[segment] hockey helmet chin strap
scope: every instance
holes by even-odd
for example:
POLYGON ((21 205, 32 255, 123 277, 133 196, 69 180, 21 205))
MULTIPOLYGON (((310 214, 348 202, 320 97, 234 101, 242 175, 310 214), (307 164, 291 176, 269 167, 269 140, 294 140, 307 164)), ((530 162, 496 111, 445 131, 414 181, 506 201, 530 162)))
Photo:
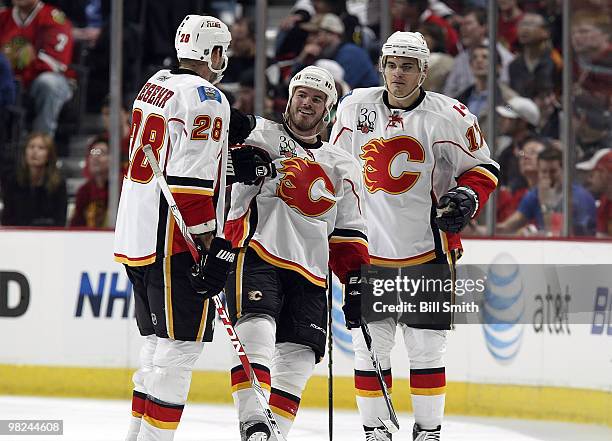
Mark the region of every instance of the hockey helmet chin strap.
POLYGON ((212 65, 212 60, 210 59, 207 60, 207 64, 209 69, 215 76, 209 81, 214 85, 220 82, 224 75, 223 74, 228 65, 228 60, 227 56, 225 52, 221 46, 215 46, 221 48, 222 54, 223 64, 219 69, 215 69, 212 65))

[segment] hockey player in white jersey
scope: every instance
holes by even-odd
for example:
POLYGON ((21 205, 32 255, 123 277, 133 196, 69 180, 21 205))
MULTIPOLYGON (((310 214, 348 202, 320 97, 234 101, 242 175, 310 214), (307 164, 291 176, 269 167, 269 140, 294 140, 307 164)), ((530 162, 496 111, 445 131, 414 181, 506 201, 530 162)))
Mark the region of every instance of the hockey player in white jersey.
MULTIPOLYGON (((497 184, 498 166, 491 158, 476 117, 460 102, 440 94, 423 90, 422 85, 428 70, 429 50, 421 33, 395 32, 383 45, 379 68, 384 78, 384 86, 354 90, 340 102, 330 141, 360 160, 365 189, 364 211, 367 219, 371 265, 395 267, 429 263, 448 263, 448 273, 453 274, 455 261, 461 250, 459 232, 482 208, 497 184)), ((440 320, 400 324, 410 361, 411 396, 415 419, 413 440, 439 440, 443 415, 446 384, 444 358, 447 330, 451 327, 452 316, 448 314, 440 320)), ((348 326, 352 329, 355 352, 355 384, 358 404, 367 440, 387 440, 392 438, 381 425, 378 418, 388 419, 389 415, 378 383, 371 381, 373 368, 360 328, 361 314, 345 311, 348 326)), ((395 316, 369 323, 374 347, 381 362, 389 389, 391 385, 390 353, 393 346, 397 321, 395 316)))
MULTIPOLYGON (((243 149, 256 149, 270 158, 276 169, 275 173, 266 178, 248 177, 252 185, 233 184, 231 205, 225 234, 239 250, 235 271, 230 276, 226 290, 229 308, 235 322, 237 332, 259 380, 269 394, 269 404, 283 434, 287 435, 297 414, 302 391, 315 366, 323 358, 326 341, 326 280, 329 265, 344 284, 369 261, 365 221, 361 213, 363 190, 358 162, 347 153, 321 140, 319 133, 328 125, 331 109, 338 98, 333 78, 325 69, 310 66, 293 76, 289 86, 289 100, 282 124, 259 118, 243 149)), ((233 397, 238 411, 242 441, 266 441, 270 433, 239 359, 235 357, 231 378, 233 397)), ((236 161, 236 154, 232 153, 233 164, 238 176, 240 165, 236 161)), ((357 277, 352 277, 353 282, 358 289, 357 277)))
POLYGON ((145 340, 140 356, 140 367, 133 376, 134 385, 131 421, 126 441, 168 441, 174 438, 188 394, 193 366, 202 351, 203 343, 212 339, 215 308, 209 298, 221 292, 227 279, 230 263, 216 257, 219 249, 232 249, 228 241, 214 236, 216 224, 213 198, 218 179, 219 159, 223 148, 227 148, 227 135, 230 118, 230 108, 226 97, 214 85, 220 78, 227 64, 226 52, 232 38, 226 25, 214 17, 188 15, 177 29, 175 42, 180 68, 159 71, 145 83, 133 104, 129 168, 124 179, 117 220, 114 250, 115 260, 123 263, 134 288, 137 324, 145 340), (143 148, 147 143, 151 146, 190 232, 201 249, 201 264, 196 274, 191 274, 193 259, 153 176, 153 172, 144 155, 143 148))

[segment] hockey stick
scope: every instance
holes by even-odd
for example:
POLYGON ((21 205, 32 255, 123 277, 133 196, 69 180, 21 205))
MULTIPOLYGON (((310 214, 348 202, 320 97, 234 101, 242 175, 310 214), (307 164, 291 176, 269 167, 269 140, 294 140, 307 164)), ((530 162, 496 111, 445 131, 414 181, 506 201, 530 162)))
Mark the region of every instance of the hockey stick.
POLYGON ((385 419, 379 418, 379 420, 390 433, 394 433, 399 431, 399 423, 390 398, 387 386, 382 373, 382 369, 376 353, 372 345, 372 338, 367 324, 362 318, 361 328, 366 345, 369 352, 372 363, 376 373, 376 376, 380 385, 390 417, 390 419, 385 419))
POLYGON ((329 269, 328 284, 328 421, 329 441, 333 441, 333 361, 332 357, 333 347, 333 340, 332 329, 333 321, 332 317, 333 305, 333 277, 331 269, 329 269))
MULTIPOLYGON (((251 386, 263 411, 269 426, 276 437, 277 441, 286 441, 274 417, 260 383, 257 378, 256 375, 225 309, 218 295, 214 295, 213 299, 217 312, 227 332, 233 347, 241 362, 242 366, 250 380, 251 386)), ((143 150, 155 175, 156 181, 162 192, 171 210, 171 212, 181 232, 196 263, 199 261, 199 254, 194 241, 189 232, 167 183, 151 148, 147 143, 143 150)), ((219 205, 224 211, 225 177, 225 166, 222 156, 222 166, 221 173, 223 173, 219 189, 220 193, 217 206, 217 214, 219 211, 219 205)), ((220 217, 221 228, 217 223, 217 230, 222 238, 224 213, 220 217)))

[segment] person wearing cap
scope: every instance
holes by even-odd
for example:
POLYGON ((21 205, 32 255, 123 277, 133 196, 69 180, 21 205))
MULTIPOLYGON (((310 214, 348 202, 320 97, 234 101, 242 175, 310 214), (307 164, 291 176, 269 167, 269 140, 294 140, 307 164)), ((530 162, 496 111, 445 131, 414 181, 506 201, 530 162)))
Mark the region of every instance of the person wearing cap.
POLYGON ((599 195, 597 209, 596 236, 602 238, 612 237, 612 148, 606 148, 596 152, 590 160, 576 164, 576 169, 588 172, 586 176, 586 187, 595 195, 599 195))
MULTIPOLYGON (((504 221, 496 225, 498 233, 514 234, 531 222, 535 224, 538 234, 554 236, 560 235, 563 218, 562 208, 563 194, 562 190, 563 182, 562 153, 558 148, 550 147, 538 154, 538 182, 521 199, 518 209, 504 221)), ((595 201, 591 194, 583 187, 576 183, 572 183, 572 190, 573 230, 572 234, 578 236, 591 236, 595 234, 596 211, 595 201)))
POLYGON ((500 185, 512 185, 512 181, 518 174, 518 165, 517 154, 520 150, 520 147, 526 139, 535 135, 535 129, 539 122, 540 116, 539 110, 536 104, 531 100, 524 97, 516 96, 509 99, 505 105, 501 105, 496 107, 497 114, 502 117, 499 122, 500 128, 496 156, 500 164, 501 170, 500 185), (505 147, 501 148, 498 146, 503 146, 505 143, 505 147))
POLYGON ((310 22, 303 24, 302 28, 310 33, 306 44, 298 57, 298 61, 294 67, 294 72, 297 72, 307 65, 312 64, 317 60, 322 58, 334 60, 344 69, 345 75, 344 79, 351 88, 376 86, 380 84, 379 77, 366 51, 353 43, 344 41, 343 37, 344 31, 344 25, 337 15, 330 13, 316 15, 310 22))

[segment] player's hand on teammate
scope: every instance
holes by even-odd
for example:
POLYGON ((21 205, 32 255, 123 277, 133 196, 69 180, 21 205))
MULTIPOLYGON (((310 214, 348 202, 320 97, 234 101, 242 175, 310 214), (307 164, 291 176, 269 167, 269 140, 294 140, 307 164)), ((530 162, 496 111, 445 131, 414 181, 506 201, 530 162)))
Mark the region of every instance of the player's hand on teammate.
POLYGON ((276 177, 276 168, 267 152, 249 145, 245 145, 230 149, 230 154, 228 164, 228 176, 233 177, 233 182, 238 182, 250 185, 258 185, 264 177, 276 177))
POLYGON ((200 256, 199 262, 192 267, 191 271, 188 275, 192 286, 196 292, 208 299, 220 293, 224 289, 233 261, 234 263, 235 255, 230 241, 219 237, 214 237, 211 242, 208 251, 198 243, 198 249, 200 256))
POLYGON ((231 109, 229 133, 228 134, 228 140, 230 145, 240 144, 244 143, 246 139, 254 128, 256 124, 255 116, 251 114, 247 114, 239 110, 232 107, 231 109))
POLYGON ((361 299, 362 292, 361 291, 361 282, 360 271, 355 271, 347 273, 347 282, 345 286, 345 295, 344 304, 342 308, 344 313, 346 325, 348 329, 359 328, 362 322, 361 299))
POLYGON ((464 187, 455 187, 451 189, 444 195, 440 199, 437 206, 437 214, 435 221, 439 229, 445 232, 457 233, 461 231, 470 220, 478 208, 478 196, 471 188, 463 186, 464 187))

